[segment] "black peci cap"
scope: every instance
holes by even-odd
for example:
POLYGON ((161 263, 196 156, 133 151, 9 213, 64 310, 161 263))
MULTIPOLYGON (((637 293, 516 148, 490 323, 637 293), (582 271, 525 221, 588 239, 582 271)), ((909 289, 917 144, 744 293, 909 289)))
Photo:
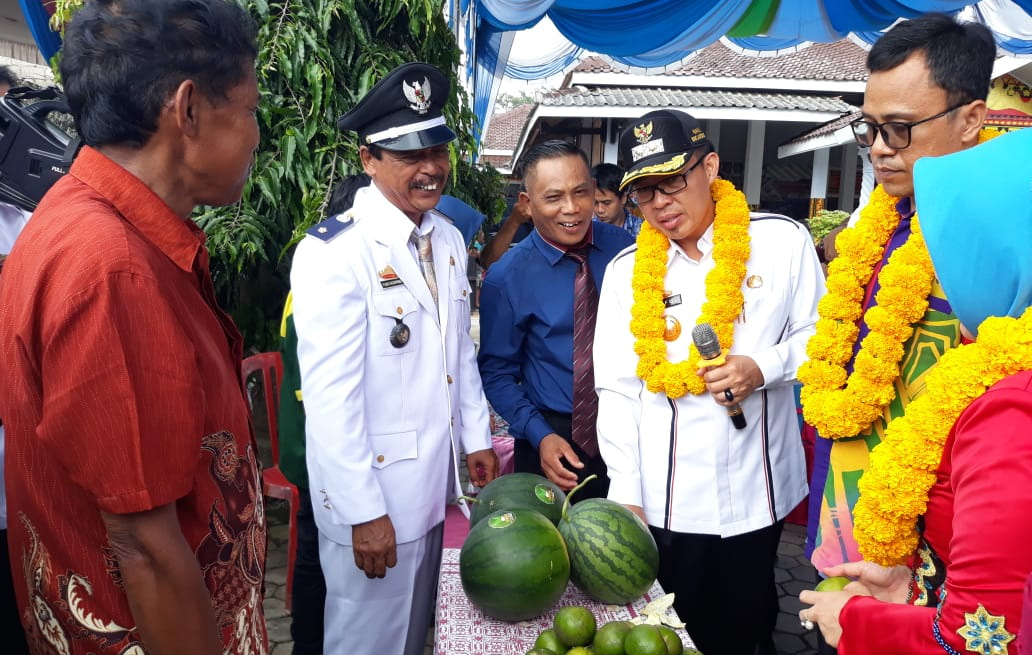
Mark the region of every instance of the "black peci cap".
POLYGON ((620 185, 621 191, 632 182, 643 177, 668 175, 684 167, 691 151, 705 147, 713 148, 698 120, 685 112, 674 110, 657 110, 645 114, 622 131, 619 142, 619 154, 627 169, 620 185))
POLYGON ((417 150, 436 146, 453 141, 457 135, 446 125, 442 110, 450 94, 450 82, 447 76, 434 66, 419 61, 399 66, 385 76, 348 112, 337 121, 338 128, 357 132, 363 145, 373 144, 388 150, 398 151, 417 150))

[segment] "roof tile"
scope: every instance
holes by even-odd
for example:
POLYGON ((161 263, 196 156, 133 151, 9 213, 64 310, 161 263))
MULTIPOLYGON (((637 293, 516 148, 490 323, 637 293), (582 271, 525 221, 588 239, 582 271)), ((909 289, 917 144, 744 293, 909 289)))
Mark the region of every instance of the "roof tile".
MULTIPOLYGON (((737 53, 718 41, 701 50, 680 69, 669 71, 665 75, 678 76, 730 77, 841 81, 865 81, 867 77, 866 64, 866 51, 847 38, 831 43, 817 43, 793 53, 776 56, 752 56, 737 53)), ((593 56, 585 59, 575 68, 573 72, 608 73, 624 73, 600 57, 593 56)))
POLYGON ((517 107, 511 111, 493 114, 483 141, 483 149, 514 150, 527 119, 534 108, 535 104, 529 103, 517 107))
POLYGON ((677 108, 692 107, 749 108, 777 110, 798 110, 845 113, 853 111, 853 107, 838 97, 794 94, 739 91, 626 87, 602 87, 590 89, 575 87, 542 94, 541 106, 611 107, 635 107, 652 108, 673 107, 677 108))

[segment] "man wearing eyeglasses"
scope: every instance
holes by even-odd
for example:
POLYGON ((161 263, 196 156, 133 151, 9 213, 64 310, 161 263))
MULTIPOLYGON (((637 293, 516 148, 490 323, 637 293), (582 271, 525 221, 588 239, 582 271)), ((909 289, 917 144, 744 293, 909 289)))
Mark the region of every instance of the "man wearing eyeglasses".
MULTIPOLYGON (((851 268, 858 248, 872 249, 881 256, 862 280, 836 278, 836 263, 832 263, 827 288, 844 296, 852 295, 864 314, 875 305, 892 312, 886 298, 903 290, 893 281, 903 279, 913 286, 913 276, 895 270, 889 259, 906 245, 914 246, 913 166, 919 158, 944 155, 977 145, 987 109, 986 101, 996 50, 990 31, 977 23, 959 23, 944 14, 933 14, 895 25, 872 47, 867 60, 869 74, 861 118, 851 124, 858 145, 868 147, 878 185, 871 203, 863 209, 857 227, 845 231, 837 240, 840 268, 851 268)), ((883 331, 901 331, 892 348, 903 356, 891 363, 898 371, 887 392, 877 400, 862 391, 871 384, 863 369, 855 373, 853 363, 869 356, 864 340, 879 324, 860 319, 856 333, 829 340, 818 330, 818 340, 852 356, 841 366, 849 376, 844 392, 807 373, 809 367, 825 366, 826 362, 810 362, 802 370, 804 416, 823 437, 817 440, 811 486, 807 548, 818 571, 837 564, 861 559, 853 534, 853 507, 859 494, 858 481, 867 468, 869 451, 880 443, 887 424, 923 391, 924 377, 944 353, 960 342, 959 326, 937 281, 903 304, 929 303, 926 311, 912 324, 891 317, 883 331), (852 426, 833 425, 843 414, 859 416, 852 426), (820 408, 828 402, 837 403, 834 418, 820 408)), ((964 216, 957 216, 958 238, 963 238, 964 216)))
POLYGON ((617 254, 607 269, 601 293, 595 339, 595 379, 599 397, 598 440, 611 480, 608 497, 629 507, 648 524, 661 553, 658 579, 666 591, 675 593, 674 607, 701 652, 733 655, 773 653, 772 634, 778 611, 773 569, 784 518, 806 495, 806 474, 793 393, 797 367, 805 358, 805 345, 815 328, 817 301, 824 292, 823 276, 814 246, 805 228, 788 217, 750 212, 743 194, 717 176, 720 160, 698 120, 681 111, 658 110, 638 118, 622 133, 618 149, 627 170, 620 186, 638 203, 646 220, 635 246, 617 254), (692 338, 693 325, 710 322, 725 352, 712 362, 700 361, 692 338), (734 423, 728 413, 739 409, 742 415, 734 423))

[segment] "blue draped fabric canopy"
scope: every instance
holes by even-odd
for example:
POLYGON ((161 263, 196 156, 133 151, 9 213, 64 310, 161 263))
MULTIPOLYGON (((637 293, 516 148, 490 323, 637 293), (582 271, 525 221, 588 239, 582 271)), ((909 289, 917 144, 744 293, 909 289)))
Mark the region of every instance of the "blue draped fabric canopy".
MULTIPOLYGON (((858 0, 448 0, 448 12, 467 55, 466 74, 474 94, 474 111, 484 129, 502 76, 526 80, 541 79, 567 70, 588 52, 599 53, 616 65, 652 72, 674 67, 694 52, 722 38, 741 51, 750 53, 798 48, 814 42, 832 42, 847 36, 869 44, 897 20, 935 11, 952 13, 969 7, 973 17, 993 30, 1001 51, 1021 56, 1032 56, 1032 0, 858 0), (538 24, 546 16, 567 42, 551 49, 534 45, 535 52, 513 52, 514 34, 538 24)), ((19 0, 24 15, 43 57, 49 60, 60 47, 60 37, 47 25, 52 8, 52 0, 19 0)))
POLYGON ((833 42, 848 35, 862 43, 872 43, 895 21, 932 12, 955 13, 970 6, 968 18, 986 24, 994 33, 1001 51, 1019 56, 1032 56, 1032 0, 878 0, 466 0, 464 24, 474 35, 467 44, 474 97, 474 110, 484 128, 502 76, 526 80, 538 79, 566 71, 588 52, 599 53, 615 65, 652 73, 676 66, 694 52, 724 37, 730 46, 746 53, 792 49, 818 42, 833 42), (514 52, 512 34, 536 25, 547 17, 569 45, 552 53, 514 52))

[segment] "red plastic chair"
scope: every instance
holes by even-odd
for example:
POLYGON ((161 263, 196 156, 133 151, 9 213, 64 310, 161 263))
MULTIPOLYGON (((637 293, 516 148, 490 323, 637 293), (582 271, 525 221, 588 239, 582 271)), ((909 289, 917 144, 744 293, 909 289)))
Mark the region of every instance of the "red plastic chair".
MULTIPOLYGON (((282 360, 280 352, 269 352, 254 355, 244 359, 242 365, 242 375, 245 386, 252 375, 260 375, 265 404, 265 411, 268 423, 273 464, 262 471, 263 485, 263 495, 287 501, 289 508, 289 534, 287 572, 285 595, 285 608, 290 613, 292 606, 292 587, 297 545, 297 525, 296 518, 300 503, 298 488, 286 479, 279 467, 278 419, 279 397, 282 375, 282 360)), ((252 413, 255 411, 254 400, 248 392, 252 413)))

